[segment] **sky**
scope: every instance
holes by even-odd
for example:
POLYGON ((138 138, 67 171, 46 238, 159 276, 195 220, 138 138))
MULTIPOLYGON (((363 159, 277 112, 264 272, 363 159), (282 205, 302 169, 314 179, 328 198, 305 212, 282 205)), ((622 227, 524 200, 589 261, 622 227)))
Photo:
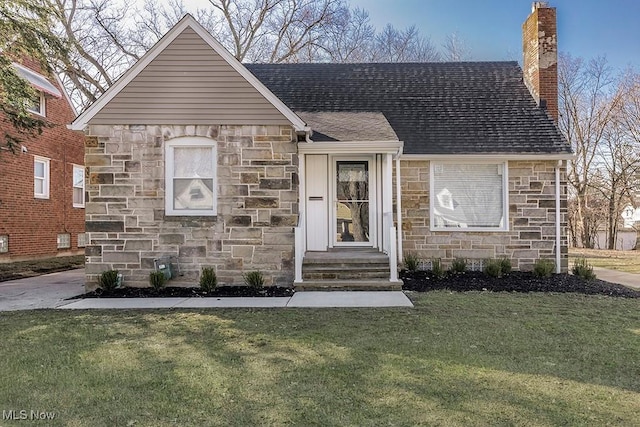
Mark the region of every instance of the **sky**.
MULTIPOLYGON (((414 25, 437 46, 441 46, 447 35, 456 31, 470 49, 471 60, 483 61, 514 60, 521 62, 522 55, 521 26, 531 11, 532 0, 350 0, 350 6, 362 8, 368 11, 373 25, 381 30, 388 22, 399 29, 414 25)), ((632 66, 640 72, 640 0, 548 0, 548 6, 556 8, 557 16, 559 51, 587 60, 605 55, 612 68, 619 70, 632 66)))

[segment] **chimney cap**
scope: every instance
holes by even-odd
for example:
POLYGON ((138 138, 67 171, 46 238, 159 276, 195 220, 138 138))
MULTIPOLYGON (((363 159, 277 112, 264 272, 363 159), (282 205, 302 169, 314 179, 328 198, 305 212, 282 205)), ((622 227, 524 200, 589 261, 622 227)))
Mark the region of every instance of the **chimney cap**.
POLYGON ((532 3, 532 12, 536 12, 534 11, 540 8, 547 8, 548 6, 548 2, 542 1, 537 1, 532 3))

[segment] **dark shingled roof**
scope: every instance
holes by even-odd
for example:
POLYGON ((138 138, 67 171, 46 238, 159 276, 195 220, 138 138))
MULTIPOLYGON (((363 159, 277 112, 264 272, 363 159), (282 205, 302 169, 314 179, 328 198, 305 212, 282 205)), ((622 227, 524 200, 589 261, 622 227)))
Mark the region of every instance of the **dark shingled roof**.
POLYGON ((292 110, 298 112, 382 112, 401 141, 405 143, 404 152, 408 154, 552 154, 571 153, 570 148, 551 119, 544 110, 538 107, 523 82, 522 71, 516 62, 462 62, 458 63, 386 63, 340 64, 323 63, 309 64, 245 64, 250 71, 292 110))

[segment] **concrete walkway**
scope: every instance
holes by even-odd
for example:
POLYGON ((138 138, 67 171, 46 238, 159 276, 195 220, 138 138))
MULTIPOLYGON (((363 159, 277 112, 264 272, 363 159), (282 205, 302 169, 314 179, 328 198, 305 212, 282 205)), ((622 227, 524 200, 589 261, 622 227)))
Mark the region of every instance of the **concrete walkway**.
POLYGON ((269 298, 242 298, 238 297, 216 298, 93 298, 71 300, 67 299, 84 293, 84 269, 77 269, 0 283, 0 311, 26 310, 51 308, 72 309, 118 309, 173 308, 270 308, 305 307, 413 307, 411 301, 401 291, 387 292, 306 292, 296 293, 291 297, 269 298))
POLYGON ((283 308, 287 307, 296 308, 370 307, 413 307, 412 303, 402 291, 376 291, 372 292, 360 291, 351 292, 345 291, 332 291, 330 292, 299 292, 290 297, 268 297, 246 298, 237 297, 215 298, 90 298, 73 301, 68 301, 65 305, 56 306, 60 309, 146 309, 169 308, 283 308))
POLYGON ((53 308, 69 302, 64 300, 84 293, 84 282, 85 278, 84 269, 71 270, 43 275, 29 278, 0 282, 0 311, 27 310, 32 309, 53 308))
POLYGON ((593 268, 595 275, 596 273, 597 278, 608 282, 620 284, 640 291, 640 274, 629 273, 612 270, 596 267, 593 268))

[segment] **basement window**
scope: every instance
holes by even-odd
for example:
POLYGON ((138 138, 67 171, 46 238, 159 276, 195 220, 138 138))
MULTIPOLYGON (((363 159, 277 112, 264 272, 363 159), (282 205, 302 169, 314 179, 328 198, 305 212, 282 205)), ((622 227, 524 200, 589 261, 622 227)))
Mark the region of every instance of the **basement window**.
POLYGON ((66 249, 71 247, 71 237, 69 233, 62 233, 57 235, 57 248, 60 249, 66 249))
POLYGON ((9 249, 8 244, 9 244, 8 239, 8 235, 0 235, 0 253, 7 253, 9 249))

